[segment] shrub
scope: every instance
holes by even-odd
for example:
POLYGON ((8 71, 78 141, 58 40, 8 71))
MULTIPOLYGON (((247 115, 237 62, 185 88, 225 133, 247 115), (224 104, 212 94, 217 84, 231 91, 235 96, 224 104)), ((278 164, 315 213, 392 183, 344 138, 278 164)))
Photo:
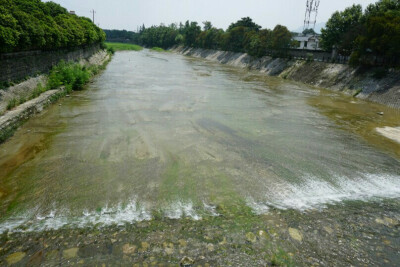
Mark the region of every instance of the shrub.
POLYGON ((85 84, 89 81, 91 72, 84 67, 83 67, 78 64, 74 63, 70 63, 60 62, 57 66, 53 68, 49 76, 48 85, 48 89, 54 89, 60 86, 64 85, 67 90, 81 90, 85 84))
POLYGON ((113 47, 108 47, 107 50, 109 53, 113 55, 114 53, 115 55, 115 48, 113 47))

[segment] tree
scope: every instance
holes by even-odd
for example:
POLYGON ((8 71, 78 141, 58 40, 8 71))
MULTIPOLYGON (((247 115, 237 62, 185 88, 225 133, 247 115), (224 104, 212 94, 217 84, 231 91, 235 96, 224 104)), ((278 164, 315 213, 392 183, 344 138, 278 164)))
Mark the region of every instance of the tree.
POLYGON ((199 24, 196 22, 191 22, 187 21, 185 24, 184 30, 183 31, 185 36, 185 40, 184 41, 186 46, 190 46, 190 47, 194 46, 195 43, 197 38, 200 35, 201 31, 201 27, 197 25, 199 24))
POLYGON ((223 30, 218 29, 214 28, 210 28, 209 30, 204 30, 206 31, 201 32, 196 41, 196 46, 207 49, 217 49, 220 47, 221 39, 222 41, 223 30))
POLYGON ((301 33, 304 35, 315 35, 316 33, 314 30, 314 29, 309 28, 311 29, 306 29, 301 33))
POLYGON ((266 52, 272 48, 272 31, 268 29, 263 29, 258 32, 252 32, 248 33, 246 42, 246 46, 245 48, 247 53, 250 55, 258 57, 262 57, 266 55, 266 52))
POLYGON ((261 26, 253 22, 251 18, 249 17, 245 17, 235 23, 233 23, 229 26, 228 31, 230 31, 237 27, 244 27, 250 29, 248 30, 253 30, 257 31, 262 28, 261 27, 261 26))
POLYGON ((369 5, 366 10, 363 20, 363 30, 356 39, 357 48, 355 57, 360 57, 368 54, 372 54, 384 57, 390 61, 391 60, 400 58, 400 2, 391 0, 383 0, 373 4, 369 5))
POLYGON ((66 14, 68 13, 67 9, 58 4, 51 1, 49 2, 44 3, 46 11, 45 13, 49 14, 51 17, 55 17, 62 14, 66 14))
POLYGON ((226 50, 236 52, 244 52, 245 42, 246 38, 246 34, 250 31, 247 27, 242 26, 238 26, 229 30, 224 36, 223 45, 223 49, 226 50))
POLYGON ((365 14, 365 18, 367 18, 373 16, 379 16, 384 14, 388 11, 391 11, 400 10, 400 1, 396 0, 381 0, 374 4, 370 4, 366 9, 365 14))
POLYGON ((361 5, 354 5, 351 7, 347 8, 342 12, 336 11, 331 17, 328 21, 325 28, 320 31, 322 32, 321 39, 322 37, 321 44, 324 49, 330 51, 335 45, 342 54, 350 54, 354 47, 355 43, 354 43, 359 31, 363 14, 361 5))
POLYGON ((203 22, 204 27, 203 25, 203 30, 206 31, 211 30, 213 27, 211 22, 210 21, 207 21, 203 22))
POLYGON ((290 48, 291 40, 292 39, 292 35, 290 32, 287 28, 287 27, 281 25, 277 25, 272 32, 272 40, 271 45, 273 49, 277 50, 281 53, 283 53, 286 49, 290 48))
POLYGON ((39 0, 0 0, 0 52, 10 52, 41 49, 44 50, 53 50, 62 48, 86 45, 104 41, 105 35, 103 31, 86 18, 75 16, 68 13, 66 9, 53 2, 48 2, 44 3, 39 0))

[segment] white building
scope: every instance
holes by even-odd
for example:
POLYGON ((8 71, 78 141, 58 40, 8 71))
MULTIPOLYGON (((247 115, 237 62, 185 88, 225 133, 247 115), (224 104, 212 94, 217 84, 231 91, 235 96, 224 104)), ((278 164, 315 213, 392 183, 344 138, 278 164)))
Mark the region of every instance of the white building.
POLYGON ((298 41, 299 43, 299 47, 298 45, 297 49, 306 50, 322 50, 320 47, 320 39, 318 35, 311 35, 301 36, 301 35, 293 38, 293 40, 298 41))

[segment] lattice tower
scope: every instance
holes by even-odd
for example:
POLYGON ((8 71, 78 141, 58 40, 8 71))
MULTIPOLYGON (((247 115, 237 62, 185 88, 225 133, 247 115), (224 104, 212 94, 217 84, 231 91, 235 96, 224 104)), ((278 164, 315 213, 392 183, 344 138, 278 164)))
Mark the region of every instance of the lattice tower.
POLYGON ((307 0, 305 17, 303 30, 308 29, 310 29, 310 25, 311 25, 313 30, 315 29, 316 21, 318 13, 318 9, 320 4, 320 0, 307 0))

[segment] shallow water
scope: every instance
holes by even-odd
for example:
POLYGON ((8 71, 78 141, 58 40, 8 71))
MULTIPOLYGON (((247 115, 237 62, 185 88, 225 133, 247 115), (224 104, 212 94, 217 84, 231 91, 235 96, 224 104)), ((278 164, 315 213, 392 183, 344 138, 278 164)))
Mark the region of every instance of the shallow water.
POLYGON ((190 217, 195 220, 218 215, 216 207, 220 205, 248 205, 256 214, 267 214, 271 208, 305 210, 323 209, 328 205, 343 205, 345 210, 347 201, 363 201, 378 204, 388 200, 398 204, 400 193, 400 144, 380 135, 375 128, 400 126, 398 111, 330 92, 244 70, 172 54, 146 51, 139 52, 122 52, 115 55, 107 70, 83 91, 72 94, 22 126, 11 139, 0 147, 0 231, 24 229, 36 230, 55 229, 65 226, 82 227, 98 224, 107 225, 146 220, 160 215, 171 218, 190 217), (376 115, 384 110, 385 116, 376 115))

